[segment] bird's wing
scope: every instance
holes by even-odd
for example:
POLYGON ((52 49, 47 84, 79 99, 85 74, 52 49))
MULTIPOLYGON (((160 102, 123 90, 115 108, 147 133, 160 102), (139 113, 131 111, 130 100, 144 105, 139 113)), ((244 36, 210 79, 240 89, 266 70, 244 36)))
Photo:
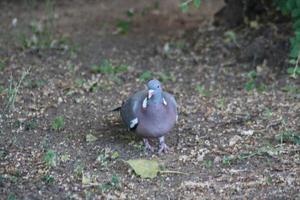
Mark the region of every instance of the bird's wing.
POLYGON ((135 129, 137 126, 139 122, 139 120, 137 114, 139 111, 139 109, 142 109, 142 104, 144 100, 147 96, 147 92, 145 91, 141 91, 136 93, 132 96, 122 105, 121 110, 121 116, 123 121, 127 127, 131 129, 135 129))

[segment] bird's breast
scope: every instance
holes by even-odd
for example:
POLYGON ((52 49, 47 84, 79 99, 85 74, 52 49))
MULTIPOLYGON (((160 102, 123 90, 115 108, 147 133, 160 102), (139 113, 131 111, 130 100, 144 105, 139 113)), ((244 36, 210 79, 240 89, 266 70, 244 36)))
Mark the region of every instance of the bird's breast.
POLYGON ((139 115, 139 124, 137 128, 137 132, 142 135, 148 137, 159 137, 164 135, 171 131, 171 130, 175 124, 176 120, 176 110, 172 109, 172 107, 170 107, 160 104, 149 104, 146 109, 142 110, 140 114, 139 115))

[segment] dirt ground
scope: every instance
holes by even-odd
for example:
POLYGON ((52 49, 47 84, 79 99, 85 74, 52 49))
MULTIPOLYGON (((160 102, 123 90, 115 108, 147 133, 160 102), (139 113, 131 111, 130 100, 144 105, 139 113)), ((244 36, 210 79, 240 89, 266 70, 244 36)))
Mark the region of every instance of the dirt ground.
POLYGON ((221 0, 203 1, 200 9, 184 14, 178 8, 178 1, 92 0, 56 1, 53 8, 51 1, 0 1, 0 8, 0 171, 0 199, 213 199, 300 199, 300 105, 299 78, 293 79, 286 73, 289 47, 288 39, 291 28, 289 23, 254 23, 232 30, 212 26, 213 16, 223 5, 221 0), (161 155, 145 151, 141 140, 122 126, 117 113, 110 112, 132 93, 143 88, 148 78, 157 78, 162 81, 164 89, 175 95, 180 111, 178 123, 165 142, 172 148, 168 154, 161 155), (123 160, 140 158, 158 160, 162 168, 183 173, 163 173, 152 179, 143 179, 135 174, 123 160))

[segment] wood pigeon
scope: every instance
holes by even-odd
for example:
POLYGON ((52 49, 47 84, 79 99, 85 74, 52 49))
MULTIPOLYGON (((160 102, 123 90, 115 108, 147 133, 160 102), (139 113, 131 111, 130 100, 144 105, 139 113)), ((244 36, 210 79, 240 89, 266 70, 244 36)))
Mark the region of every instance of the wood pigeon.
POLYGON ((147 149, 153 152, 154 148, 150 144, 148 139, 155 138, 159 138, 159 149, 158 153, 167 152, 169 148, 165 143, 164 136, 169 133, 174 126, 176 122, 178 117, 177 112, 177 105, 174 97, 170 94, 162 91, 161 83, 157 80, 150 80, 147 85, 147 90, 140 91, 131 96, 127 101, 123 102, 122 106, 118 108, 114 109, 114 111, 120 111, 120 114, 123 121, 128 128, 136 133, 136 134, 141 136, 147 149))

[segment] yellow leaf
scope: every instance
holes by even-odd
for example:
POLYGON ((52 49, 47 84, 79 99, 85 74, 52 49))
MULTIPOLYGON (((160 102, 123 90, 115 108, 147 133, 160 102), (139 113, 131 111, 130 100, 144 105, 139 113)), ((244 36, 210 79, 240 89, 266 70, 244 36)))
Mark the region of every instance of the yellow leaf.
POLYGON ((135 173, 143 178, 155 178, 160 170, 159 169, 159 165, 157 161, 155 160, 148 160, 142 159, 138 159, 136 160, 130 160, 126 161, 131 167, 135 172, 135 173))

